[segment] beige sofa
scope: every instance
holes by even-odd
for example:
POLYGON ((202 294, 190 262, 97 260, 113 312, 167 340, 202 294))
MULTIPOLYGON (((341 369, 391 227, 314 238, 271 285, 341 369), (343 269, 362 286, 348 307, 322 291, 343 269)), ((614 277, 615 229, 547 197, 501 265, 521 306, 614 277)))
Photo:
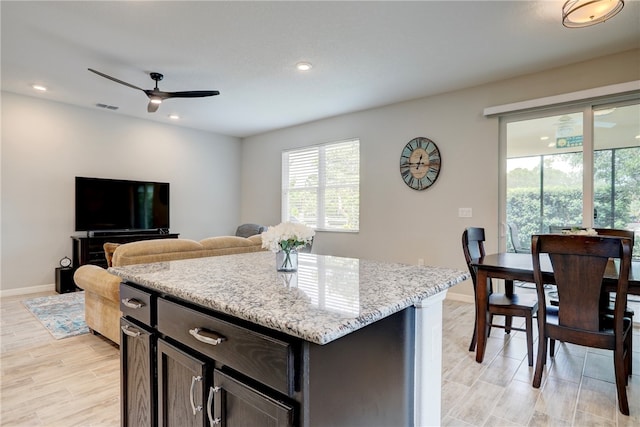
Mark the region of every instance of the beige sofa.
MULTIPOLYGON (((255 235, 247 238, 234 236, 211 237, 200 241, 185 239, 162 239, 133 242, 119 245, 111 243, 105 243, 105 253, 109 266, 119 266, 205 257, 262 251, 261 235, 255 235)), ((119 286, 121 279, 96 265, 83 265, 76 270, 74 277, 75 284, 85 291, 85 319, 88 326, 94 333, 99 333, 119 345, 120 340, 120 309, 119 286)))

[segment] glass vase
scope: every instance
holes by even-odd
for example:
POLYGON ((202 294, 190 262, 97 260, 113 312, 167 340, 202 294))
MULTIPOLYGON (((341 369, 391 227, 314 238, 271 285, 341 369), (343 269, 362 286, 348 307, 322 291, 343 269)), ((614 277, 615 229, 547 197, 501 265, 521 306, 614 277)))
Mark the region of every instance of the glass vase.
POLYGON ((283 250, 276 252, 276 267, 277 271, 286 272, 294 272, 298 270, 298 252, 294 249, 287 251, 283 250))

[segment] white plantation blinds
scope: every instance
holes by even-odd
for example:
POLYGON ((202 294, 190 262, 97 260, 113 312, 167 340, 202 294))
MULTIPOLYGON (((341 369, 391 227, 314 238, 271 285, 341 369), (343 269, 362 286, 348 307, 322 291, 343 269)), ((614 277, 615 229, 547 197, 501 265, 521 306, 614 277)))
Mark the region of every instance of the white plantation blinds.
POLYGON ((302 223, 318 230, 337 231, 359 231, 359 140, 354 139, 336 143, 332 143, 283 152, 282 157, 282 220, 302 223))

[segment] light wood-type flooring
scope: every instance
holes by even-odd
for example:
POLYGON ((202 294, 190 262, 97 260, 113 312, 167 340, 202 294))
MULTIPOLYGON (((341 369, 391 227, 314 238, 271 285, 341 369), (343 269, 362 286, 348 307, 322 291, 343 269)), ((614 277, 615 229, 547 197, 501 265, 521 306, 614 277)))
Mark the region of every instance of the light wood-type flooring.
MULTIPOLYGON (((531 387, 532 369, 527 366, 525 337, 520 331, 507 335, 497 328, 491 333, 484 363, 478 364, 468 347, 473 324, 473 305, 447 300, 444 305, 442 411, 442 424, 449 426, 485 425, 490 426, 590 426, 640 426, 640 327, 634 330, 634 374, 630 379, 628 389, 631 417, 622 416, 617 409, 616 396, 611 353, 560 343, 554 362, 548 362, 541 389, 531 387)), ((120 426, 119 392, 119 351, 105 339, 88 334, 56 341, 19 301, 44 294, 0 298, 1 369, 0 426, 43 426, 52 427, 91 426, 120 426)))

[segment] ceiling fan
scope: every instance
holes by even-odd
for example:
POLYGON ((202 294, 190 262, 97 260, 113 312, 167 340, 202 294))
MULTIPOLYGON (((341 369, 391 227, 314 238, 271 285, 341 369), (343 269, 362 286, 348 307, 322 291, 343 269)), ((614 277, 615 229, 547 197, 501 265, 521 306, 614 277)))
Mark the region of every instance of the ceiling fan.
POLYGON ((205 97, 219 95, 220 91, 191 91, 169 92, 160 91, 158 87, 158 82, 164 78, 163 74, 155 72, 151 72, 150 75, 151 79, 155 81, 155 88, 151 90, 146 90, 108 75, 93 69, 88 68, 89 71, 121 84, 144 92, 150 100, 147 107, 147 111, 150 113, 156 112, 163 101, 170 98, 190 98, 205 97))

